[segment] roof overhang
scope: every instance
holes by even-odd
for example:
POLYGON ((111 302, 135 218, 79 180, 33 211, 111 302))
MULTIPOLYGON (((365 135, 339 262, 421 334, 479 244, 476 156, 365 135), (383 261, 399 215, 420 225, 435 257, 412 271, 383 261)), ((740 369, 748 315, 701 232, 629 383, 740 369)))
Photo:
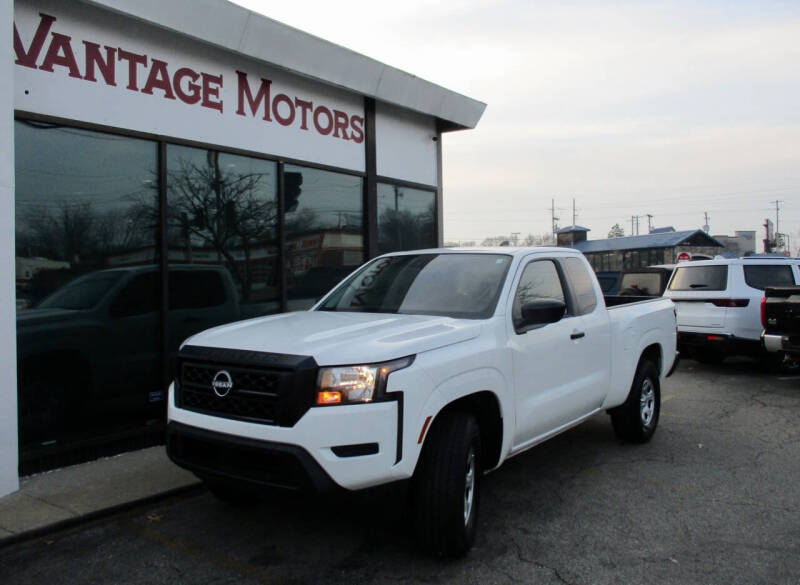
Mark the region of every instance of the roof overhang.
POLYGON ((186 37, 258 60, 302 76, 404 108, 437 118, 440 131, 475 128, 487 105, 348 49, 309 34, 224 0, 88 0, 81 1, 135 19, 186 37))

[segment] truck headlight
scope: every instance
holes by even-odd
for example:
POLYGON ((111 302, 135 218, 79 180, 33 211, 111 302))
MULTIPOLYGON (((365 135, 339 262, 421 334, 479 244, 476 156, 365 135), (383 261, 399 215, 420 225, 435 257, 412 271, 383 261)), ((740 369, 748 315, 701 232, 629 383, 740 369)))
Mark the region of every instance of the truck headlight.
POLYGON ((390 373, 408 366, 414 361, 412 356, 378 364, 355 365, 320 368, 318 377, 316 403, 321 406, 372 402, 383 398, 385 394, 386 383, 390 373))

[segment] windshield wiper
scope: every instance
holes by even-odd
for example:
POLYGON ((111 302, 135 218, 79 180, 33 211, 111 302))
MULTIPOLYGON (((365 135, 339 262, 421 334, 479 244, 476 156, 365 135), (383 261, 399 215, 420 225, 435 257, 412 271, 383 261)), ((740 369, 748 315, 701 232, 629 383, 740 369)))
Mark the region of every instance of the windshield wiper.
POLYGON ((709 286, 710 285, 704 284, 692 284, 691 283, 690 288, 694 289, 695 288, 705 288, 709 286))

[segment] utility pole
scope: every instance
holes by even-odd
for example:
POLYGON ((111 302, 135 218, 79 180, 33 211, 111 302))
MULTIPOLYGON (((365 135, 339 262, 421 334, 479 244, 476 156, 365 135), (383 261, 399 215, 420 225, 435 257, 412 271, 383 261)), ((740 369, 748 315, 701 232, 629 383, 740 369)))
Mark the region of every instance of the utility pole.
POLYGON ((703 230, 707 233, 709 233, 710 229, 709 224, 709 220, 708 211, 704 212, 704 221, 703 230))
POLYGON ((776 216, 775 233, 778 234, 780 233, 779 214, 780 210, 779 206, 782 201, 778 200, 776 200, 772 203, 774 203, 776 207, 776 216))
POLYGON ((576 210, 575 198, 573 198, 572 201, 572 225, 573 227, 577 225, 576 223, 576 219, 577 215, 576 210))
POLYGON ((646 214, 646 216, 648 220, 648 234, 651 233, 652 229, 652 220, 654 216, 651 214, 646 214))
POLYGON ((630 232, 632 236, 635 235, 634 227, 635 225, 635 216, 632 215, 631 218, 631 232, 630 232))
POLYGON ((557 240, 556 237, 557 226, 557 222, 559 218, 555 216, 555 212, 554 199, 551 199, 551 213, 552 233, 553 243, 555 244, 557 240))

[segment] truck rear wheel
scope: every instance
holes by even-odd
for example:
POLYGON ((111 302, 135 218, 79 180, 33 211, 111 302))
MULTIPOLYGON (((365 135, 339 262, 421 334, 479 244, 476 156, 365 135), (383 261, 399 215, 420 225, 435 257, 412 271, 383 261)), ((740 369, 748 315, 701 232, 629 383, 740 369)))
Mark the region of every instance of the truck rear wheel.
POLYGON ((483 468, 479 427, 474 416, 464 412, 445 412, 438 417, 428 435, 413 479, 412 490, 414 521, 418 542, 427 552, 439 556, 455 557, 466 554, 473 545, 476 533, 480 490, 483 468))
POLYGON ((656 429, 660 412, 660 388, 658 372, 654 363, 646 360, 641 362, 637 369, 631 389, 626 402, 610 411, 612 425, 617 436, 626 441, 636 443, 644 443, 650 440, 656 429))

